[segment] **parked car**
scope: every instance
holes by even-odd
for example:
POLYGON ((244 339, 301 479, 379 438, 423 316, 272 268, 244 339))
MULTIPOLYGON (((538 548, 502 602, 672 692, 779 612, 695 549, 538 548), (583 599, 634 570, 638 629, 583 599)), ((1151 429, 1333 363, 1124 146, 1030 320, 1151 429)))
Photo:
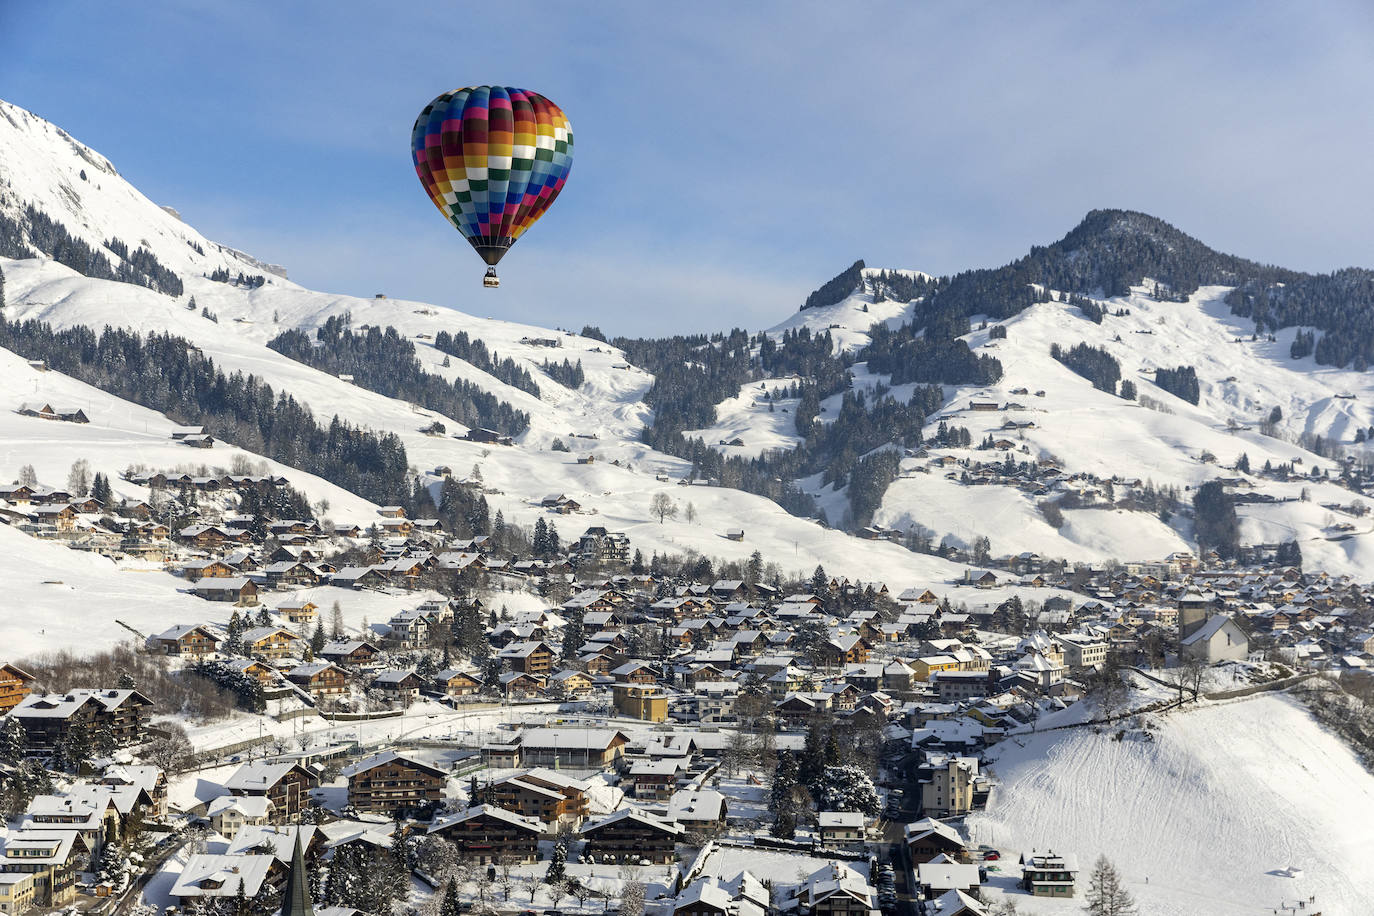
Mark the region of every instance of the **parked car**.
POLYGON ((982 857, 984 861, 995 861, 1000 860, 1000 853, 994 849, 983 853, 982 857))

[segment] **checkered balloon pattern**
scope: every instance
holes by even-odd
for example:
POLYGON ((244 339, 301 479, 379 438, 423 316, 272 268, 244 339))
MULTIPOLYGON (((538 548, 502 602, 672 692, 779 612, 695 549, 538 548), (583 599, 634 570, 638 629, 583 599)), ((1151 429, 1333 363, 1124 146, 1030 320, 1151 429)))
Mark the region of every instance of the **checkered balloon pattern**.
POLYGON ((448 220, 460 231, 489 265, 495 265, 515 241, 542 216, 563 188, 572 163, 573 136, 567 116, 553 103, 535 92, 509 87, 481 86, 445 92, 427 105, 416 120, 412 136, 412 152, 415 169, 429 197, 448 220))

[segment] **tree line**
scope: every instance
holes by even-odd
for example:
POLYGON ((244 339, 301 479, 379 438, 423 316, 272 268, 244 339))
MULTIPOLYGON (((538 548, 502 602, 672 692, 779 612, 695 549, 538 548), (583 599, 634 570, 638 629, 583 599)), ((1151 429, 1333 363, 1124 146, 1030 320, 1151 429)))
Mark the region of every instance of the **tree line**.
POLYGON ((516 435, 528 428, 529 417, 480 387, 461 379, 452 381, 425 371, 416 355, 414 344, 390 326, 384 329, 373 326, 362 332, 354 332, 351 327, 351 312, 339 316, 332 316, 317 330, 314 342, 306 332, 295 329, 284 331, 268 342, 268 347, 292 359, 334 375, 352 374, 355 384, 383 395, 412 402, 448 416, 469 427, 484 427, 509 435, 516 435))
POLYGON ((406 450, 398 436, 353 426, 336 415, 325 425, 318 422, 309 408, 284 391, 279 393, 255 375, 236 372, 228 376, 186 339, 167 334, 142 335, 126 329, 107 327, 98 334, 86 325, 59 330, 41 321, 8 322, 0 315, 0 345, 31 360, 44 359, 51 368, 126 400, 160 412, 179 424, 203 425, 217 438, 330 481, 373 502, 389 504, 408 489, 406 450))
POLYGON ((63 224, 31 204, 27 204, 17 218, 0 211, 0 256, 18 259, 32 258, 38 252, 89 278, 131 283, 172 296, 183 295, 183 283, 179 276, 161 264, 152 252, 141 246, 131 253, 126 244, 116 238, 104 241, 104 247, 120 261, 114 266, 106 254, 71 234, 63 224))
POLYGON ((461 330, 453 334, 441 330, 434 336, 434 345, 436 349, 467 362, 507 384, 539 397, 541 392, 529 371, 509 357, 503 359, 497 353, 489 351, 483 340, 469 337, 466 332, 461 330))

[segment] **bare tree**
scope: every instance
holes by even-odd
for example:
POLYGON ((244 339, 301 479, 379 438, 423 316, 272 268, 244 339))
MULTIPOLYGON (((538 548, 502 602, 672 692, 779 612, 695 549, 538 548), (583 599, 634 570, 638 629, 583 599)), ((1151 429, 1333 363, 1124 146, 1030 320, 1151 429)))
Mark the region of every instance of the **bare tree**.
POLYGON ((495 862, 497 870, 497 877, 496 884, 502 891, 505 902, 509 902, 512 889, 515 883, 515 877, 513 871, 515 863, 510 855, 503 853, 497 855, 495 862))
POLYGON ((168 734, 154 738, 149 742, 145 755, 150 762, 159 767, 170 776, 180 773, 191 766, 195 760, 194 749, 183 727, 175 723, 166 723, 158 727, 168 734))
POLYGON ((26 464, 19 470, 18 483, 25 486, 32 487, 38 483, 36 472, 32 464, 26 464))
POLYGON ((686 507, 686 521, 690 524, 695 524, 698 518, 698 514, 693 503, 689 501, 686 507))
POLYGON ((678 510, 677 506, 667 493, 661 491, 652 496, 650 510, 652 515, 658 516, 661 525, 667 517, 676 517, 678 510))
POLYGON ((90 490, 91 474, 89 462, 83 458, 74 461, 69 472, 67 484, 68 491, 75 496, 87 496, 90 490))
POLYGON ((643 916, 645 906, 646 888, 644 882, 637 880, 630 880, 623 883, 620 894, 618 911, 621 916, 643 916))

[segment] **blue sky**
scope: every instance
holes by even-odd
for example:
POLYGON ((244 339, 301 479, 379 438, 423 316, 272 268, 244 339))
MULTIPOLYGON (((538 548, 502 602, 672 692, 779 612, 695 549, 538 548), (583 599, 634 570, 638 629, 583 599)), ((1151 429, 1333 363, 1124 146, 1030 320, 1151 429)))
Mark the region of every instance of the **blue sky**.
POLYGON ((431 3, 407 9, 380 2, 0 0, 0 96, 46 117, 111 158, 128 179, 212 238, 286 265, 295 280, 322 290, 420 299, 481 314, 577 329, 590 322, 612 333, 653 334, 772 325, 796 307, 808 292, 854 260, 941 273, 999 264, 1061 236, 1092 207, 1128 207, 1154 213, 1223 250, 1311 271, 1372 263, 1368 222, 1374 199, 1371 175, 1374 7, 1366 3, 690 3, 431 3), (441 90, 485 82, 542 91, 569 114, 577 139, 572 175, 559 201, 501 264, 502 290, 480 290, 481 263, 426 199, 409 163, 409 131, 417 112, 441 90))

